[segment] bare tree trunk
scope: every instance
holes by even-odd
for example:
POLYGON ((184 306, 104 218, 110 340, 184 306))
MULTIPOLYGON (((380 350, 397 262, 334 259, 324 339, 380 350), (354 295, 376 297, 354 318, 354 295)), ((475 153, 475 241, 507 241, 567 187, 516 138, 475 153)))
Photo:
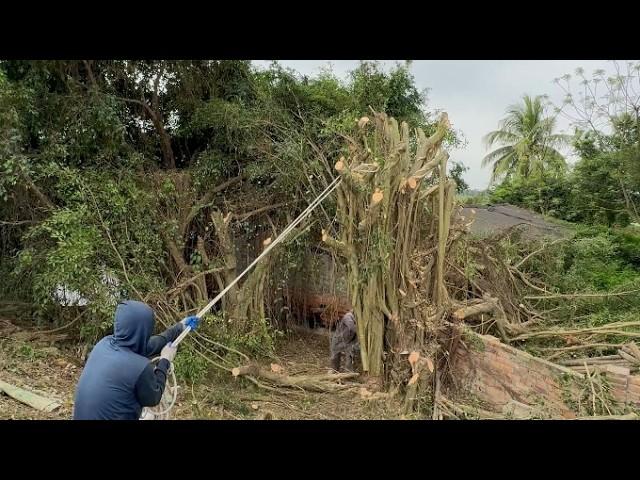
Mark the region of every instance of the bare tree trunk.
MULTIPOLYGON (((248 332, 260 322, 264 322, 266 318, 265 305, 265 286, 274 261, 275 250, 255 266, 253 270, 249 272, 240 286, 236 285, 231 288, 223 300, 225 315, 239 331, 248 332)), ((225 286, 231 284, 238 274, 237 269, 237 261, 233 239, 230 230, 232 216, 231 212, 225 216, 219 211, 214 211, 211 216, 217 237, 224 264, 223 279, 225 286)))
POLYGON ((91 64, 94 61, 82 60, 84 66, 87 72, 88 77, 91 85, 94 89, 97 86, 95 76, 94 76, 91 64))
POLYGON ((176 166, 174 153, 172 149, 170 136, 167 133, 159 112, 154 111, 145 104, 145 109, 149 117, 153 124, 157 134, 158 133, 164 168, 169 169, 175 169, 176 166))
POLYGON ((54 209, 55 206, 48 196, 45 195, 40 188, 36 185, 28 174, 21 170, 19 173, 25 182, 27 190, 33 192, 37 198, 41 205, 47 209, 54 209))
MULTIPOLYGON (((229 230, 232 214, 230 213, 225 217, 220 211, 216 211, 211 214, 211 219, 214 226, 216 235, 218 240, 218 244, 224 265, 223 278, 225 286, 230 284, 235 278, 237 274, 237 262, 233 240, 229 230)), ((223 299, 223 305, 226 310, 230 312, 232 305, 234 309, 238 303, 238 286, 232 287, 223 299)))
POLYGON ((164 123, 161 117, 159 110, 155 110, 144 101, 121 97, 117 97, 119 100, 140 105, 143 109, 146 115, 151 121, 157 134, 158 134, 164 168, 169 169, 176 169, 175 157, 171 144, 171 138, 166 131, 164 123))

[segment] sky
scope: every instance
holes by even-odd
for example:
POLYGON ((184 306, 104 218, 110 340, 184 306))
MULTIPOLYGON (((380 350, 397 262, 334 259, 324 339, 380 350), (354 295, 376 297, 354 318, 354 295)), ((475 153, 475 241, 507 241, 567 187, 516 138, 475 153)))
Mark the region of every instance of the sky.
MULTIPOLYGON (((579 66, 583 68, 588 79, 597 68, 613 73, 613 66, 607 60, 548 60, 417 60, 412 62, 411 69, 418 89, 429 89, 427 104, 428 109, 446 111, 454 128, 462 131, 467 142, 465 148, 449 150, 451 160, 461 162, 470 169, 463 176, 471 189, 483 190, 489 185, 490 169, 481 167, 481 160, 488 153, 481 138, 490 131, 496 129, 508 106, 519 102, 523 95, 547 95, 554 104, 561 104, 565 93, 552 80, 568 73, 572 75, 579 66)), ((358 65, 359 60, 279 60, 280 64, 291 68, 305 75, 314 76, 329 65, 337 76, 344 78, 358 65)), ((571 134, 569 120, 558 116, 558 130, 571 134)), ((267 66, 272 61, 255 61, 256 66, 267 66)), ((382 61, 386 67, 392 67, 397 61, 382 61)))

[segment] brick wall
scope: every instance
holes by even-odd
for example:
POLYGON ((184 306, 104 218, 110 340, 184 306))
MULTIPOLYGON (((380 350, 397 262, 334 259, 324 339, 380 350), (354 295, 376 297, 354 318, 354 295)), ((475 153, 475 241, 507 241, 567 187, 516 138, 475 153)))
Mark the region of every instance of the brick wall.
MULTIPOLYGON (((475 335, 474 341, 466 342, 468 348, 461 347, 456 354, 454 369, 455 376, 461 379, 461 386, 489 406, 493 410, 503 413, 513 405, 530 406, 550 414, 555 417, 568 418, 575 418, 575 414, 566 401, 567 395, 577 390, 584 376, 576 371, 547 361, 502 343, 496 337, 475 335)), ((630 374, 629 369, 618 367, 609 367, 601 369, 612 387, 612 396, 620 402, 640 406, 640 376, 630 374)))

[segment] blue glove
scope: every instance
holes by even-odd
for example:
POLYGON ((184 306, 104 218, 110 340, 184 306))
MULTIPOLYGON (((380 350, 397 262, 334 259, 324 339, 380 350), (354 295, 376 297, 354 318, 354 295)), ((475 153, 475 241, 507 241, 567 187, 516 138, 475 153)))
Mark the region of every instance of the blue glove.
POLYGON ((182 320, 183 325, 185 325, 185 327, 190 327, 191 330, 195 330, 199 324, 200 322, 200 318, 196 316, 189 316, 182 320))

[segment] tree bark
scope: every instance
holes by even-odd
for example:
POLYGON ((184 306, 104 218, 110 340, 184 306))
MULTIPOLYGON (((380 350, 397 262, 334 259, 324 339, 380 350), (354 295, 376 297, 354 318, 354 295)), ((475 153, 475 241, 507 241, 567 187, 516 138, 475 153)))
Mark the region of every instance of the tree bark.
POLYGON ((94 76, 91 64, 92 61, 84 60, 82 60, 84 66, 86 71, 92 88, 96 88, 97 85, 96 82, 95 76, 94 76))
POLYGON ((147 107, 146 110, 150 118, 159 137, 159 138, 163 161, 163 166, 167 169, 176 169, 175 157, 171 144, 171 138, 166 131, 164 124, 161 117, 161 114, 147 107))
POLYGON ((161 117, 161 113, 155 110, 144 101, 122 97, 115 97, 124 102, 134 103, 142 106, 146 115, 151 121, 158 136, 161 150, 163 167, 167 169, 176 169, 175 157, 171 144, 171 139, 166 131, 164 123, 161 117))
POLYGON ((341 227, 339 239, 323 231, 323 242, 346 260, 350 296, 357 322, 363 370, 373 377, 381 377, 392 365, 395 358, 389 350, 421 349, 426 339, 425 326, 429 321, 441 322, 449 301, 444 283, 446 254, 450 243, 449 232, 455 185, 445 177, 448 154, 439 148, 449 126, 446 114, 442 117, 435 134, 428 138, 420 129, 412 136, 407 124, 398 125, 395 119, 376 113, 372 122, 364 116, 359 123, 359 139, 352 144, 348 158, 342 157, 335 164, 336 171, 344 179, 337 191, 337 211, 341 227), (427 256, 426 267, 418 271, 412 261, 416 253, 432 248, 427 256), (426 297, 426 304, 438 309, 435 313, 416 307, 418 297, 426 297), (436 185, 427 182, 437 170, 439 174, 436 185))
POLYGON ((40 203, 44 207, 48 209, 53 209, 56 207, 51 200, 42 192, 40 188, 36 185, 28 174, 21 170, 20 171, 20 175, 25 182, 28 191, 33 192, 40 203))

